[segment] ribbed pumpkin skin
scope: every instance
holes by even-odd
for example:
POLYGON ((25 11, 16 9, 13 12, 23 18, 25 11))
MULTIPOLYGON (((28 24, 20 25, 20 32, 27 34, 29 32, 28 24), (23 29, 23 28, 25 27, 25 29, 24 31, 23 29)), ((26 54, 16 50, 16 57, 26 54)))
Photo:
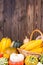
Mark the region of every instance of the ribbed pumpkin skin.
POLYGON ((34 56, 27 56, 25 60, 25 65, 37 65, 38 61, 38 59, 34 56))
POLYGON ((10 38, 2 38, 1 43, 1 50, 3 53, 5 49, 9 47, 10 47, 11 43, 12 43, 10 38))
POLYGON ((15 41, 13 47, 18 48, 22 45, 22 43, 18 41, 15 41))

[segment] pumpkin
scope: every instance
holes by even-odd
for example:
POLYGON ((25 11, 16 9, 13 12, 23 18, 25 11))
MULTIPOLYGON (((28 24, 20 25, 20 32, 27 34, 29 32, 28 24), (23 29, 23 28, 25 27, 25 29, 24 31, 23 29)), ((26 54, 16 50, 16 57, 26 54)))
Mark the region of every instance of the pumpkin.
POLYGON ((42 62, 41 64, 39 61, 37 65, 43 65, 42 62))
POLYGON ((13 47, 18 48, 22 45, 22 43, 18 41, 15 41, 13 45, 13 47))
POLYGON ((8 59, 6 58, 2 58, 4 57, 0 58, 0 65, 8 65, 8 59))
POLYGON ((25 60, 25 65, 37 65, 38 61, 37 57, 33 56, 27 56, 25 60))
POLYGON ((42 63, 43 65, 43 55, 42 53, 39 59, 40 63, 42 63))
POLYGON ((13 52, 10 56, 9 63, 9 65, 24 65, 24 55, 20 54, 14 54, 13 52))
POLYGON ((4 52, 3 57, 8 58, 9 58, 11 53, 18 53, 16 48, 11 47, 7 48, 4 52))
POLYGON ((23 41, 24 45, 25 44, 29 42, 29 39, 27 37, 27 35, 23 41))
POLYGON ((2 38, 1 43, 1 51, 3 52, 6 48, 10 47, 11 43, 11 39, 9 38, 2 38))

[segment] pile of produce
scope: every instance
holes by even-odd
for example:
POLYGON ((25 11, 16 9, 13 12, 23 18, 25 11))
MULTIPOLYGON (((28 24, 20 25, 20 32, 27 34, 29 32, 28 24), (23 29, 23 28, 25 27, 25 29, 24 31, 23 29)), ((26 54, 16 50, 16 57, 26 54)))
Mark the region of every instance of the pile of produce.
POLYGON ((43 42, 40 38, 39 40, 32 40, 22 45, 22 46, 19 48, 27 51, 36 52, 34 53, 39 53, 39 54, 43 52, 43 43, 41 42, 43 42))
POLYGON ((4 58, 9 58, 11 53, 18 53, 17 49, 16 48, 12 46, 12 40, 9 38, 2 38, 0 42, 0 53, 2 53, 4 58))
POLYGON ((25 60, 25 65, 43 65, 43 53, 38 59, 36 56, 32 55, 26 57, 25 60))
POLYGON ((8 65, 8 59, 2 57, 1 59, 0 57, 0 65, 8 65))
POLYGON ((40 65, 38 64, 42 65, 43 63, 43 41, 41 39, 35 40, 31 40, 31 42, 28 38, 27 40, 27 36, 26 38, 23 42, 23 45, 21 42, 17 41, 13 41, 9 38, 2 38, 0 42, 0 65, 25 65, 23 64, 28 65, 40 65), (19 48, 23 50, 29 51, 40 54, 40 57, 38 57, 34 55, 27 55, 26 57, 21 53, 17 53, 20 52, 16 49, 19 48))

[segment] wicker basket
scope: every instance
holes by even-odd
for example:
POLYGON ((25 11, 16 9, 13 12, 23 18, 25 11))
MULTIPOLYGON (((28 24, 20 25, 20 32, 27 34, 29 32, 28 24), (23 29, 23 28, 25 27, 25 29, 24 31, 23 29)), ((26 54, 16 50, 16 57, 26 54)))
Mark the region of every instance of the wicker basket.
MULTIPOLYGON (((29 51, 24 50, 19 48, 16 49, 20 52, 18 53, 20 53, 24 55, 26 57, 28 55, 34 55, 38 57, 42 54, 38 53, 36 53, 29 51)), ((42 38, 43 35, 41 31, 37 29, 35 30, 34 30, 30 36, 30 40, 32 40, 33 34, 36 32, 40 33, 40 36, 37 37, 36 40, 40 38, 42 38)))
POLYGON ((33 34, 36 32, 38 32, 40 35, 35 39, 39 38, 37 39, 42 38, 43 35, 41 31, 37 29, 33 31, 30 36, 30 40, 32 40, 33 34))

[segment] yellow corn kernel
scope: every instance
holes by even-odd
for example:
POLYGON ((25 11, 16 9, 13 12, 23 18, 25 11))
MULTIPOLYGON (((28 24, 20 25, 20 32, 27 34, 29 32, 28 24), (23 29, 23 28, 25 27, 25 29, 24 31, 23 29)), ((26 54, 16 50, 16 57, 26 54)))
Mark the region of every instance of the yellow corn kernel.
POLYGON ((27 51, 39 46, 42 44, 42 40, 36 40, 32 43, 29 44, 25 47, 25 51, 26 49, 27 51))

